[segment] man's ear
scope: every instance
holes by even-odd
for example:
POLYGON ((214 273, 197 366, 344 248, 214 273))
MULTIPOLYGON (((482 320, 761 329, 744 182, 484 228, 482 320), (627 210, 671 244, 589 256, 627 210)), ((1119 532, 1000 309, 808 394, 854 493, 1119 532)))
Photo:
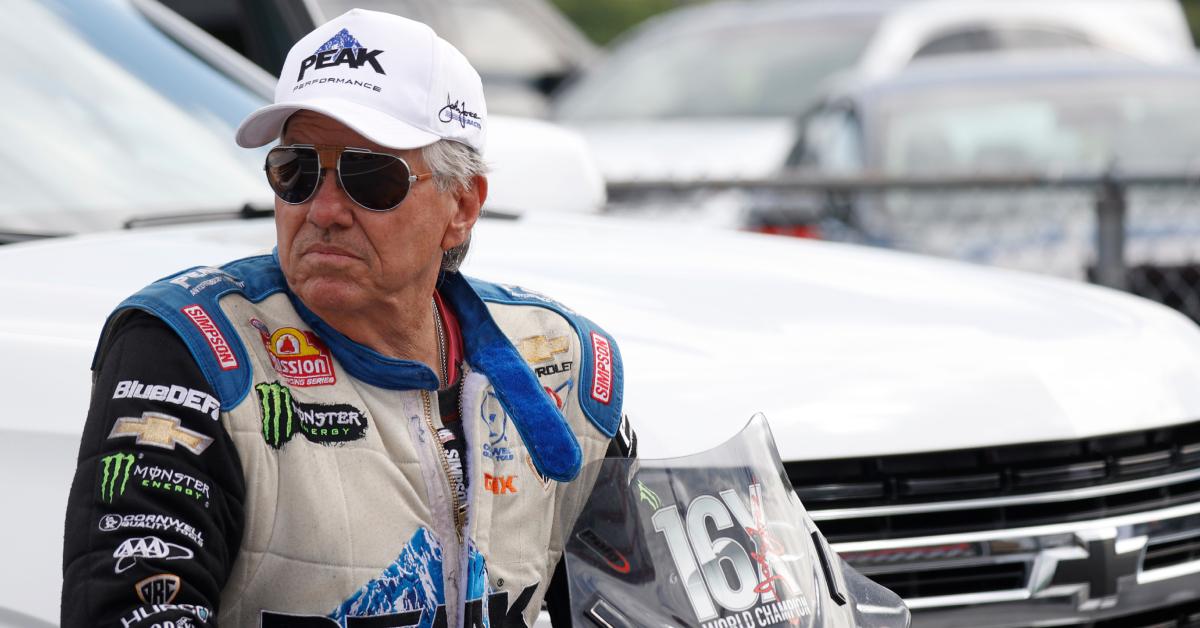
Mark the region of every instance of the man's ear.
POLYGON ((448 250, 465 242, 479 217, 488 192, 488 182, 486 177, 482 175, 475 175, 469 185, 459 188, 455 194, 456 208, 446 231, 442 245, 442 250, 448 250))

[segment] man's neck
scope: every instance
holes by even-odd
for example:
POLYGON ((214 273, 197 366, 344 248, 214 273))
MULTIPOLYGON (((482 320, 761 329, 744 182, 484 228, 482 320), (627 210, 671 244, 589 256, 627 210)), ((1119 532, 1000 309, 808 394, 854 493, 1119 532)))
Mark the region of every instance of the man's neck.
POLYGON ((434 319, 434 309, 431 289, 425 290, 417 289, 404 294, 398 294, 388 301, 376 304, 364 311, 351 311, 341 310, 328 312, 313 308, 309 308, 326 323, 353 341, 388 357, 422 362, 438 374, 440 367, 440 351, 434 319))

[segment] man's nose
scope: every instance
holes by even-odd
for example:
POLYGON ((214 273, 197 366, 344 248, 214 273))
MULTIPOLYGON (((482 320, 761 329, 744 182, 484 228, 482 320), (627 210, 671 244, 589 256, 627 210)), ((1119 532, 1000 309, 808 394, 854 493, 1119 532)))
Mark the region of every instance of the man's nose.
POLYGON ((332 168, 326 168, 322 171, 319 185, 310 202, 308 210, 308 220, 323 230, 333 226, 349 227, 353 223, 354 203, 346 195, 338 183, 336 170, 332 168))

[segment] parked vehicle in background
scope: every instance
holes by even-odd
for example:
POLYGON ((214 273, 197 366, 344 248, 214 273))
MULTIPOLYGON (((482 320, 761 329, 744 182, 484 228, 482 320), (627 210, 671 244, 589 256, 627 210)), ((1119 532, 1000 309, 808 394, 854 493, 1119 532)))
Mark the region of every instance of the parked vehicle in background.
POLYGON ((1065 55, 963 55, 924 60, 884 79, 858 78, 825 93, 818 104, 801 119, 801 135, 787 165, 824 174, 870 174, 894 176, 948 176, 980 173, 1094 175, 1113 169, 1137 173, 1179 173, 1200 163, 1200 64, 1152 65, 1110 55, 1084 53, 1065 55))
MULTIPOLYGON (((620 339, 626 375, 626 401, 645 457, 685 455, 716 446, 741 426, 729 419, 764 411, 776 435, 789 477, 817 524, 852 565, 905 597, 923 626, 992 626, 1121 618, 1125 625, 1157 624, 1199 612, 1200 559, 1200 330, 1177 314, 1144 300, 1088 286, 878 250, 551 210, 594 196, 586 185, 548 185, 556 181, 599 181, 576 136, 543 123, 493 119, 493 140, 513 151, 495 155, 491 202, 508 213, 479 221, 465 272, 530 286, 590 312, 620 339)), ((167 194, 143 205, 135 195, 78 213, 117 223, 153 210, 183 224, 134 228, 0 245, 0 493, 7 517, 0 518, 0 627, 53 627, 59 607, 63 512, 92 385, 89 366, 104 317, 123 297, 170 272, 266 251, 275 240, 268 220, 178 216, 202 206, 228 213, 224 174, 244 168, 247 180, 260 175, 258 160, 214 149, 184 162, 192 179, 209 182, 172 202, 167 194)), ((56 114, 96 121, 67 127, 73 135, 29 139, 12 126, 0 157, 9 168, 44 163, 70 166, 59 175, 6 179, 6 193, 26 203, 6 208, 4 218, 56 231, 86 228, 50 220, 57 206, 74 202, 63 188, 121 179, 129 170, 164 177, 149 164, 116 159, 107 144, 116 124, 140 124, 166 138, 228 125, 205 107, 182 107, 155 118, 167 98, 154 92, 200 58, 210 81, 203 89, 235 90, 234 59, 221 47, 182 49, 186 37, 163 38, 139 11, 144 0, 9 0, 0 32, 13 42, 34 31, 68 65, 79 65, 114 84, 140 85, 142 99, 79 98, 56 114)), ((49 66, 5 76, 6 87, 24 98, 0 99, 0 121, 51 110, 69 87, 49 66)), ((187 143, 154 153, 145 133, 122 135, 126 151, 185 160, 187 143)), ((249 90, 241 99, 246 113, 258 105, 249 90)))
MULTIPOLYGON (((129 223, 154 223, 188 214, 250 217, 272 211, 272 193, 263 185, 262 164, 266 149, 244 150, 232 143, 233 133, 246 113, 268 102, 276 80, 155 2, 53 0, 45 4, 21 1, 5 7, 0 36, 12 42, 33 31, 56 53, 0 66, 0 81, 7 97, 0 101, 0 128, 12 142, 12 150, 0 150, 0 183, 7 191, 0 200, 0 243, 56 235, 114 229, 129 223)), ((491 173, 490 207, 496 210, 595 212, 604 204, 603 180, 595 169, 559 168, 558 163, 578 164, 586 150, 581 137, 541 121, 494 116, 486 158, 503 165, 491 173), (544 186, 526 186, 519 172, 526 167, 547 174, 544 186)))
POLYGON ((599 54, 595 46, 547 0, 282 0, 157 0, 208 31, 276 76, 291 45, 314 27, 353 8, 385 11, 422 21, 462 51, 482 77, 488 98, 489 113, 545 117, 548 94, 564 79, 592 61, 599 54))
MULTIPOLYGON (((55 53, 29 55, 19 63, 1 64, 0 128, 9 146, 0 151, 0 184, 6 191, 0 199, 0 242, 57 234, 116 228, 132 217, 170 212, 237 211, 249 202, 270 205, 270 196, 263 194, 259 172, 263 154, 238 149, 229 141, 245 111, 265 102, 259 94, 184 49, 154 27, 127 2, 107 0, 100 2, 6 2, 0 26, 0 38, 14 42, 36 32, 40 45, 55 53), (65 3, 71 10, 56 10, 65 3)), ((253 65, 235 56, 227 58, 227 67, 241 69, 240 78, 255 75, 253 65)))
MULTIPOLYGON (((1107 55, 1085 53, 1053 56, 1007 55, 996 58, 970 55, 924 60, 883 79, 861 79, 831 90, 801 122, 800 138, 788 161, 798 174, 923 180, 933 182, 919 190, 884 187, 838 196, 839 208, 824 207, 823 237, 863 242, 982 263, 1035 270, 1084 279, 1094 259, 1096 224, 1093 196, 1075 189, 1014 185, 990 190, 937 187, 936 180, 978 176, 1101 178, 1107 175, 1182 177, 1174 184, 1161 184, 1155 194, 1132 194, 1126 216, 1127 265, 1142 266, 1195 260, 1200 252, 1200 195, 1183 177, 1200 169, 1200 64, 1153 65, 1107 55)), ((804 221, 813 212, 797 207, 804 221)))
POLYGON ((1152 63, 1192 60, 1196 53, 1180 6, 1172 0, 1014 0, 818 1, 726 2, 681 8, 648 21, 614 45, 609 56, 555 96, 553 117, 586 134, 608 180, 765 177, 778 171, 795 139, 795 119, 814 103, 826 78, 849 69, 875 78, 895 73, 914 59, 953 53, 1019 50, 1105 49, 1152 63))

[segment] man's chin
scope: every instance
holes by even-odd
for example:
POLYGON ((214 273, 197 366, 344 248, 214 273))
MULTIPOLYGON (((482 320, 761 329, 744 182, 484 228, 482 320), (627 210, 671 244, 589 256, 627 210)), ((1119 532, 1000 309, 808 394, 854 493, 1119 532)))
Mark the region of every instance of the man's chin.
POLYGON ((292 286, 293 291, 308 308, 319 314, 326 315, 333 313, 355 311, 357 305, 363 301, 364 296, 362 290, 356 285, 343 278, 326 278, 322 277, 304 281, 292 286))

